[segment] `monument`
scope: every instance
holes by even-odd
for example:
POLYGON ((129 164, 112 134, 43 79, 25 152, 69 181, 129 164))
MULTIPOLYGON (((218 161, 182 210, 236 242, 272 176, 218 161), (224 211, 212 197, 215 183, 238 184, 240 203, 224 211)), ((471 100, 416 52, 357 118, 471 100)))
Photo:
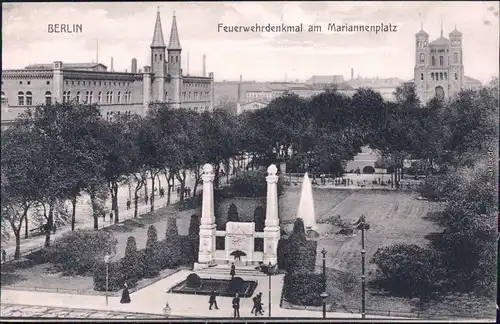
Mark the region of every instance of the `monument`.
POLYGON ((312 192, 312 188, 311 181, 309 177, 307 171, 303 178, 302 188, 301 193, 297 214, 297 218, 302 218, 305 226, 306 231, 309 230, 316 230, 316 224, 314 204, 312 192))
POLYGON ((202 177, 203 183, 202 213, 199 232, 200 238, 198 261, 194 266, 196 270, 205 268, 219 264, 229 264, 233 262, 243 265, 277 264, 277 250, 280 237, 280 231, 278 213, 278 204, 277 185, 278 181, 277 168, 273 163, 267 170, 268 174, 266 178, 267 184, 267 194, 266 215, 264 232, 255 232, 255 222, 227 222, 225 231, 217 231, 214 212, 213 181, 214 177, 213 168, 210 164, 204 164, 202 177), (264 249, 260 251, 255 250, 255 239, 262 239, 264 249))

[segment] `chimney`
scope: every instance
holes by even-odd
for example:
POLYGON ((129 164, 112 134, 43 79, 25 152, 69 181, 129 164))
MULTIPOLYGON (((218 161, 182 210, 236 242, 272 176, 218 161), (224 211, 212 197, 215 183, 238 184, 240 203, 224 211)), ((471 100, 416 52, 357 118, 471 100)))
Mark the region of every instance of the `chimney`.
POLYGON ((354 78, 354 70, 355 69, 351 68, 351 80, 355 79, 354 78))
POLYGON ((206 56, 207 55, 203 54, 203 59, 202 74, 203 77, 206 77, 206 56))
POLYGON ((137 59, 135 58, 133 58, 131 62, 131 72, 133 73, 137 73, 137 59))
POLYGON ((110 68, 111 72, 114 72, 113 61, 113 57, 111 57, 111 61, 110 68))
POLYGON ((241 91, 242 93, 242 75, 240 75, 240 82, 238 84, 238 88, 237 101, 238 103, 241 102, 242 98, 241 91))

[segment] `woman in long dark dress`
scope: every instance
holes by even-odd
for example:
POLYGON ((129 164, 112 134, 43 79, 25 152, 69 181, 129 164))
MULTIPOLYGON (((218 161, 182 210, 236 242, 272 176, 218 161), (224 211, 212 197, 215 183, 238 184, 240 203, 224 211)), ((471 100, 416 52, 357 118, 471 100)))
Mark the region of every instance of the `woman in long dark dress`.
POLYGON ((124 287, 124 288, 122 292, 122 296, 120 302, 121 303, 129 303, 131 302, 130 295, 127 284, 125 282, 124 287))

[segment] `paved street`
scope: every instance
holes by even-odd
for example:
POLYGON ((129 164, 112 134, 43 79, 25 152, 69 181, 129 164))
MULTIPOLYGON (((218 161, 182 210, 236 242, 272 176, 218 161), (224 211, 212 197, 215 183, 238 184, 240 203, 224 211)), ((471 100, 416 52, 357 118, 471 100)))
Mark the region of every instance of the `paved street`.
POLYGON ((160 317, 155 315, 140 313, 132 313, 120 312, 102 311, 78 309, 38 306, 26 305, 2 304, 0 310, 1 317, 13 317, 58 318, 89 318, 96 319, 94 318, 109 319, 133 319, 156 318, 160 317))
MULTIPOLYGON (((186 278, 192 271, 188 270, 182 270, 170 276, 131 294, 131 304, 120 304, 120 297, 109 297, 109 302, 106 307, 105 297, 101 296, 68 294, 1 289, 1 304, 39 306, 49 308, 61 308, 87 311, 91 309, 100 312, 145 313, 159 316, 163 315, 162 309, 167 301, 171 306, 171 316, 179 317, 221 318, 232 317, 231 297, 218 297, 219 310, 208 310, 208 296, 166 293, 172 286, 186 278)), ((272 276, 271 296, 273 317, 305 317, 318 318, 322 317, 322 311, 297 310, 280 308, 279 303, 284 279, 283 275, 272 276)), ((245 276, 245 280, 254 280, 259 282, 254 295, 262 291, 265 314, 263 317, 267 317, 268 305, 268 278, 261 276, 245 276)), ((252 307, 252 298, 241 298, 241 317, 255 317, 250 311, 252 307)), ((333 312, 328 312, 328 318, 361 318, 360 314, 333 312)), ((366 316, 370 318, 387 318, 378 316, 366 316)), ((211 278, 219 278, 220 275, 215 275, 211 278)))

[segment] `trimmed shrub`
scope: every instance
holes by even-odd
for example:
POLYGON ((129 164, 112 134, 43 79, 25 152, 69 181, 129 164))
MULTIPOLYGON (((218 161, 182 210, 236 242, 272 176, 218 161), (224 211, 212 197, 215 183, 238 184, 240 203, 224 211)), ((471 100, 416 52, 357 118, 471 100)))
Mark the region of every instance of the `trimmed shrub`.
POLYGON ((182 252, 181 247, 181 238, 178 233, 178 231, 176 219, 171 217, 167 221, 167 226, 165 240, 159 243, 157 249, 160 256, 160 265, 161 269, 177 267, 181 262, 183 250, 182 252))
POLYGON ((159 248, 160 243, 156 241, 155 245, 146 247, 144 250, 139 251, 139 256, 142 258, 140 263, 142 266, 141 272, 142 277, 148 278, 152 278, 158 276, 161 269, 161 264, 162 258, 161 251, 159 248))
POLYGON ((259 206, 255 208, 254 215, 255 231, 258 232, 263 232, 265 227, 265 212, 263 207, 261 206, 259 206))
POLYGON ((278 243, 278 267, 291 273, 303 273, 312 272, 315 270, 315 266, 317 251, 317 242, 315 241, 295 242, 290 240, 290 238, 286 239, 281 238, 278 243))
POLYGON ((189 261, 187 262, 194 262, 198 259, 199 243, 200 237, 199 239, 199 234, 200 218, 196 215, 192 215, 191 218, 190 222, 188 238, 189 238, 189 242, 188 246, 190 247, 189 250, 188 254, 185 256, 187 257, 189 261))
MULTIPOLYGON (((108 291, 117 291, 123 288, 125 281, 122 271, 120 261, 115 261, 108 264, 108 291)), ((94 290, 99 291, 106 291, 106 265, 103 261, 99 261, 95 263, 93 270, 93 278, 94 290)))
POLYGON ((154 225, 150 225, 147 232, 147 237, 146 248, 152 248, 158 241, 158 236, 156 227, 154 225))
POLYGON ((228 292, 233 293, 244 293, 245 289, 245 281, 240 277, 233 277, 230 282, 228 288, 228 292))
POLYGON ((288 273, 285 275, 284 286, 284 298, 289 302, 296 305, 313 306, 322 306, 322 299, 320 295, 323 289, 323 281, 322 274, 310 273, 288 273))
POLYGON ((143 277, 143 272, 144 265, 141 263, 144 259, 142 250, 140 254, 137 250, 137 245, 134 237, 130 236, 127 241, 125 252, 125 256, 120 260, 121 264, 122 271, 124 278, 129 285, 131 287, 135 286, 139 280, 143 277))
POLYGON ((228 211, 227 222, 239 222, 239 216, 238 212, 237 207, 233 202, 229 207, 228 211))
POLYGON ((365 166, 362 171, 365 174, 373 174, 375 173, 375 169, 371 166, 365 166))
POLYGON ((201 278, 196 274, 194 273, 190 273, 192 274, 189 274, 186 280, 186 285, 191 288, 196 288, 201 286, 201 278))
POLYGON ((434 291, 442 284, 444 277, 442 270, 442 258, 436 250, 426 247, 422 247, 412 244, 394 244, 394 245, 378 249, 370 261, 378 266, 376 274, 378 278, 372 282, 378 286, 397 295, 402 296, 411 297, 429 295, 430 292, 434 291))
POLYGON ((91 272, 96 261, 103 260, 106 254, 116 254, 116 249, 117 241, 111 233, 105 231, 83 230, 79 229, 74 231, 65 233, 61 238, 56 239, 54 243, 45 250, 44 256, 45 260, 52 263, 58 270, 63 272, 68 275, 84 275, 91 272))

